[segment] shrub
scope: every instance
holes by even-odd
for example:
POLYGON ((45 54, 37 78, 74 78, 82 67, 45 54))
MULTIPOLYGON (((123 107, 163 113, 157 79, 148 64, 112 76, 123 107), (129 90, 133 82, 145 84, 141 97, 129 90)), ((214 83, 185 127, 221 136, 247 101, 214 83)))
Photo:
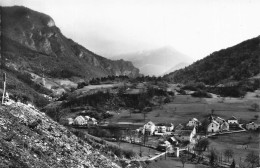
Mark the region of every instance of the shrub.
POLYGON ((123 153, 126 158, 130 159, 136 156, 136 153, 132 150, 124 150, 123 153))
POLYGON ((212 96, 210 94, 203 90, 198 90, 200 91, 196 91, 192 94, 190 94, 194 97, 201 97, 208 98, 212 98, 212 96))

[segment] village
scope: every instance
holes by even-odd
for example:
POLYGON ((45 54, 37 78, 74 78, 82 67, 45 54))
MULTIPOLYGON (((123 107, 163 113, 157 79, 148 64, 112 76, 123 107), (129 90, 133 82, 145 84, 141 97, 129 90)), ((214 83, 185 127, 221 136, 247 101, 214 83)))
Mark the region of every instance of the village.
MULTIPOLYGON (((164 157, 177 158, 181 159, 188 154, 196 158, 198 163, 202 163, 207 166, 210 161, 207 156, 213 151, 218 151, 223 158, 219 156, 214 159, 222 162, 218 164, 224 167, 230 165, 231 161, 224 160, 224 153, 229 150, 233 152, 231 159, 240 160, 245 159, 247 152, 255 149, 257 139, 251 138, 257 136, 253 132, 258 132, 260 128, 257 111, 250 110, 254 104, 252 104, 252 98, 227 98, 212 94, 207 93, 205 97, 194 97, 193 94, 197 91, 187 90, 182 90, 183 86, 175 85, 170 85, 166 86, 155 85, 145 82, 140 82, 136 84, 120 84, 120 83, 105 85, 107 84, 98 85, 94 88, 95 85, 86 86, 81 89, 76 90, 77 94, 81 93, 85 94, 91 92, 90 99, 93 94, 99 95, 104 98, 110 94, 115 95, 121 95, 128 98, 126 103, 131 103, 130 107, 111 110, 108 109, 101 114, 109 117, 105 119, 100 119, 100 116, 95 115, 90 111, 95 111, 95 107, 81 106, 69 109, 73 111, 70 116, 63 119, 63 124, 70 128, 82 131, 86 134, 85 137, 90 137, 102 143, 109 145, 116 146, 123 150, 130 150, 134 153, 130 160, 149 161, 155 161, 164 157), (141 96, 149 93, 153 93, 151 98, 147 97, 143 100, 141 96), (246 115, 243 111, 249 109, 250 115, 246 115), (233 142, 229 141, 230 137, 237 137, 233 142), (145 104, 147 99, 151 105, 147 106, 145 104), (125 90, 121 91, 122 87, 125 90), (238 151, 236 156, 235 151, 238 151)), ((114 102, 109 101, 106 105, 115 104, 123 100, 122 98, 114 102)), ((259 94, 258 92, 254 94, 250 93, 250 96, 259 94)), ((253 97, 253 101, 258 99, 253 97)), ((83 100, 88 102, 88 99, 83 100)))

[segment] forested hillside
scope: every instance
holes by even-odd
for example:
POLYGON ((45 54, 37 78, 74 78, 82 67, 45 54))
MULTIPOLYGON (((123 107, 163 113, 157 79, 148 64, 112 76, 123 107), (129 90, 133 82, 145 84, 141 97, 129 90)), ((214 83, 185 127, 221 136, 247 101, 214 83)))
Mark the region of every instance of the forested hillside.
POLYGON ((255 37, 257 38, 250 39, 232 47, 215 52, 204 58, 183 69, 176 71, 165 76, 165 78, 169 79, 172 81, 180 83, 195 82, 203 82, 206 84, 212 84, 225 83, 231 81, 241 81, 247 79, 256 75, 260 73, 260 64, 259 60, 260 52, 260 37, 255 37))

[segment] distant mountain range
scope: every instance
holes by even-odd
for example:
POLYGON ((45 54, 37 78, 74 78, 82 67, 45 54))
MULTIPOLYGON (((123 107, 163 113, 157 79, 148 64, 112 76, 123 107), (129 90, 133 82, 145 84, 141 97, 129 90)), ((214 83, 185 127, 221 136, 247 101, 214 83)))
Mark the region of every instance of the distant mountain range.
MULTIPOLYGON (((118 55, 111 58, 116 60, 119 59, 123 59, 132 62, 134 66, 138 67, 140 70, 141 74, 153 76, 153 75, 158 76, 165 74, 165 72, 169 72, 171 68, 175 67, 175 69, 178 68, 177 65, 181 63, 187 65, 191 60, 189 57, 179 52, 173 48, 168 46, 164 47, 152 50, 143 51, 125 54, 118 55)), ((180 66, 181 69, 183 67, 181 66, 180 66)))
POLYGON ((191 65, 187 67, 168 74, 163 77, 167 78, 178 83, 199 82, 203 82, 206 84, 213 84, 224 83, 232 81, 240 81, 257 76, 260 72, 260 37, 256 37, 245 41, 232 47, 215 52, 206 57, 202 59, 197 61, 191 65))

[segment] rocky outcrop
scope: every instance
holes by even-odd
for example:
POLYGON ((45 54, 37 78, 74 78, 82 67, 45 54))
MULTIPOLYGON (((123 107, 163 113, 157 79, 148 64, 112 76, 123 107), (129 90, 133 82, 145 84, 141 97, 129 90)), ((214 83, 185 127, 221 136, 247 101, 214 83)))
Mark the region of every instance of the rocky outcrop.
POLYGON ((13 102, 8 104, 10 105, 0 107, 0 167, 25 167, 30 168, 34 167, 47 168, 64 168, 62 167, 79 168, 118 168, 119 166, 101 154, 91 146, 74 135, 65 128, 52 120, 43 113, 30 106, 20 103, 15 103, 13 102))
MULTIPOLYGON (((12 7, 1 7, 2 23, 2 44, 3 55, 9 59, 6 60, 15 64, 21 64, 21 62, 25 62, 29 63, 30 68, 34 73, 39 74, 39 65, 43 66, 47 74, 51 77, 71 77, 75 76, 87 78, 99 77, 111 75, 128 75, 134 77, 139 76, 139 70, 132 65, 132 63, 123 61, 113 61, 95 54, 72 40, 67 38, 63 35, 50 16, 19 6, 12 7), (63 76, 65 72, 67 75, 63 76)), ((23 65, 21 65, 21 69, 28 69, 23 65)))

